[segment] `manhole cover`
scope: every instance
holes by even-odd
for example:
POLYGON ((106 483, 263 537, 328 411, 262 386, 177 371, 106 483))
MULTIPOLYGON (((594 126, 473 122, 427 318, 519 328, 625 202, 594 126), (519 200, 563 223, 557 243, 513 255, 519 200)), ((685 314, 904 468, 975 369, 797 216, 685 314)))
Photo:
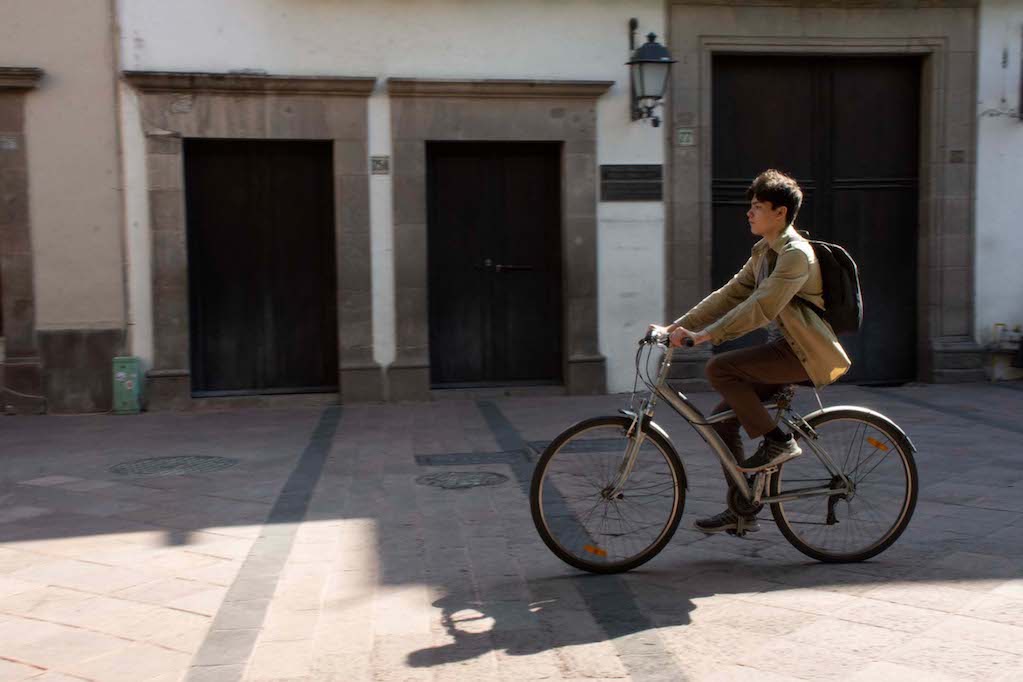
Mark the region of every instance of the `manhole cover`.
POLYGON ((113 465, 109 470, 113 473, 121 475, 139 477, 151 477, 193 474, 199 474, 222 470, 233 466, 239 462, 235 459, 215 456, 196 456, 175 456, 144 459, 113 465))
POLYGON ((484 486, 494 486, 499 485, 507 481, 508 477, 501 474, 490 472, 441 472, 424 475, 415 479, 418 484, 449 489, 460 489, 484 486))

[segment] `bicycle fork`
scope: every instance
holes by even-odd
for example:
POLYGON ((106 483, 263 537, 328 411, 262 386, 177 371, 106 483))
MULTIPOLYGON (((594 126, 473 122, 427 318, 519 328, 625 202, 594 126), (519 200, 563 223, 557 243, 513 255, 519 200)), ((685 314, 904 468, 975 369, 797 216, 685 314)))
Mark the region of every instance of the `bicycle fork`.
POLYGON ((604 499, 614 499, 621 495, 625 485, 634 468, 639 451, 646 437, 642 424, 643 419, 648 418, 649 407, 645 407, 638 412, 634 412, 627 410, 621 410, 622 413, 631 418, 632 422, 626 434, 628 444, 618 467, 615 478, 603 493, 604 499))

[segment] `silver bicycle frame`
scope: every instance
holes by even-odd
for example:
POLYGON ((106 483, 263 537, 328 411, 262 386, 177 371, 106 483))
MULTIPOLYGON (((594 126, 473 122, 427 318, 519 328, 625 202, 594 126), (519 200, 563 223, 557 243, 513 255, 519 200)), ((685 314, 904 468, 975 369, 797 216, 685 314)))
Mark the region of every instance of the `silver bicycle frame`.
POLYGON ((791 490, 775 496, 763 496, 766 479, 764 475, 772 470, 756 473, 752 488, 747 482, 746 476, 737 466, 730 451, 712 426, 735 417, 734 411, 718 413, 708 418, 680 392, 674 391, 667 383, 674 348, 666 347, 654 386, 655 392, 642 405, 638 413, 626 413, 633 417, 633 424, 630 430, 636 432, 623 458, 617 478, 608 495, 615 496, 621 492, 632 471, 645 435, 643 429, 637 427, 643 421, 652 420, 653 410, 657 397, 662 398, 672 409, 693 426, 717 456, 727 474, 745 499, 756 504, 769 504, 816 496, 842 495, 852 491, 850 482, 828 454, 816 441, 816 435, 799 415, 774 403, 764 403, 767 410, 779 410, 778 419, 802 437, 802 443, 808 446, 833 476, 839 477, 845 483, 840 487, 822 486, 791 490), (790 420, 789 412, 796 418, 790 420))

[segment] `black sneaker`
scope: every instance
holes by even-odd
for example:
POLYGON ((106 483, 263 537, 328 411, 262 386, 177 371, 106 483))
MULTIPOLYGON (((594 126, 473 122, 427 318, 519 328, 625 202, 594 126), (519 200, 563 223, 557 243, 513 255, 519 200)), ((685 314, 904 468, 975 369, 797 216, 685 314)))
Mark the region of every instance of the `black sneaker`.
POLYGON ((754 455, 738 465, 739 471, 750 472, 781 464, 802 454, 801 449, 794 438, 790 437, 788 441, 780 442, 765 438, 754 455))
MULTIPOLYGON (((738 518, 736 514, 730 510, 726 510, 721 513, 709 518, 697 520, 693 525, 694 529, 710 534, 726 531, 736 531, 738 527, 738 518)), ((756 517, 746 517, 743 524, 745 532, 758 532, 760 528, 756 517)))

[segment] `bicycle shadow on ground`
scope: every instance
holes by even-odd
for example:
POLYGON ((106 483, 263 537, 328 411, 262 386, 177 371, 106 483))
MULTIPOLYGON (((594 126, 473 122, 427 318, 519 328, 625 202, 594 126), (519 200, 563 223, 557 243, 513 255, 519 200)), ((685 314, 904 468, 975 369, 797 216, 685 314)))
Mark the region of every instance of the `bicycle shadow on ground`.
MULTIPOLYGON (((622 599, 621 578, 612 576, 587 576, 558 576, 533 580, 528 583, 529 590, 542 593, 542 598, 518 601, 485 601, 475 597, 456 593, 438 599, 432 605, 442 611, 441 623, 451 642, 411 652, 406 660, 411 667, 425 668, 467 661, 493 651, 514 657, 531 656, 574 646, 612 641, 619 656, 628 657, 630 653, 642 654, 649 658, 663 658, 663 665, 671 665, 670 656, 651 634, 664 627, 688 624, 692 600, 676 600, 672 609, 663 608, 655 615, 646 609, 640 610, 632 599, 622 599)), ((614 671, 598 669, 609 664, 608 660, 583 660, 606 658, 583 652, 573 661, 575 670, 598 667, 587 672, 602 678, 614 671)))
MULTIPOLYGON (((902 631, 923 630, 958 610, 954 604, 920 603, 920 588, 929 583, 955 588, 965 602, 984 597, 988 588, 1018 577, 1023 569, 1023 550, 998 558, 974 553, 961 543, 935 540, 926 536, 889 551, 891 556, 857 564, 825 564, 803 559, 778 535, 776 539, 736 545, 738 553, 730 556, 726 538, 714 539, 712 550, 693 549, 709 542, 699 541, 664 551, 666 555, 630 573, 611 576, 576 573, 531 577, 525 582, 533 598, 516 601, 483 600, 456 590, 436 601, 449 642, 411 652, 406 661, 411 667, 425 668, 469 660, 493 651, 510 656, 530 656, 580 645, 611 642, 620 657, 648 656, 678 667, 685 651, 707 645, 706 630, 694 631, 695 642, 686 642, 690 625, 721 627, 739 637, 762 637, 766 619, 771 619, 771 636, 787 634, 823 617, 837 617, 856 623, 893 627, 893 617, 907 619, 894 626, 902 631), (778 554, 790 553, 791 562, 778 562, 778 554), (693 551, 708 558, 686 558, 693 551), (711 597, 727 597, 705 603, 711 597)), ((595 653, 583 651, 571 657, 573 667, 586 666, 585 658, 595 653)), ((608 676, 612 671, 605 668, 590 671, 597 676, 608 676)), ((605 657, 596 656, 593 666, 609 665, 605 657)))

